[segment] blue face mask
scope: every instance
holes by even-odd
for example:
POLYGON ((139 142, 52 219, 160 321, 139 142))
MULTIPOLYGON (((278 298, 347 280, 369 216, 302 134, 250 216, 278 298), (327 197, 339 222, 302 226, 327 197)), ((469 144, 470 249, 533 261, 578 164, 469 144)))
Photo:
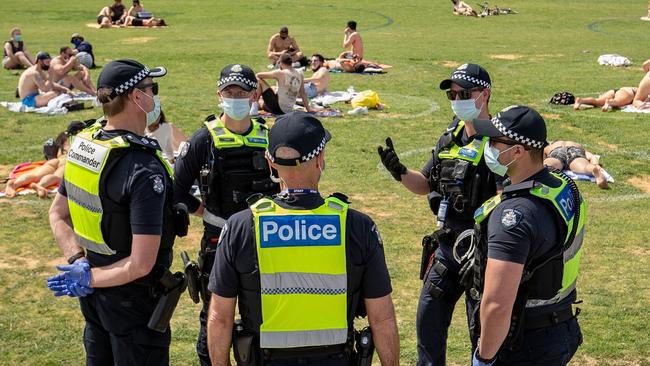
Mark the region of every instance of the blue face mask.
POLYGON ((148 112, 146 111, 136 103, 141 110, 146 113, 146 127, 150 126, 156 122, 160 116, 161 112, 161 104, 158 95, 150 96, 142 91, 140 89, 140 93, 145 95, 153 100, 154 104, 154 108, 148 112))
POLYGON ((478 97, 476 99, 458 100, 451 100, 451 106, 454 113, 459 119, 463 121, 470 122, 477 118, 481 112, 481 108, 476 108, 476 100, 478 97))
POLYGON ((490 142, 488 141, 484 148, 484 155, 486 164, 491 171, 500 176, 505 176, 507 172, 508 168, 516 159, 512 160, 512 161, 505 165, 501 164, 498 160, 499 156, 503 153, 515 147, 514 145, 507 149, 503 151, 499 151, 499 150, 491 146, 490 142))
POLYGON ((221 106, 225 114, 231 118, 238 121, 242 120, 248 116, 251 107, 248 98, 241 99, 229 98, 224 97, 221 106))
POLYGON ((76 46, 74 47, 78 47, 81 43, 82 41, 78 39, 74 39, 74 40, 70 42, 76 46))
POLYGON ((22 42, 23 39, 21 34, 18 34, 14 36, 15 41, 18 42, 22 42))

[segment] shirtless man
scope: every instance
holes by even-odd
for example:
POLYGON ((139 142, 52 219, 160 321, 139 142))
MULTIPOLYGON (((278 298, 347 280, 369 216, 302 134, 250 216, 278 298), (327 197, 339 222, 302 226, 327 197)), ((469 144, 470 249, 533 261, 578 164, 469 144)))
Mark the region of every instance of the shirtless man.
POLYGON ((32 56, 27 51, 22 39, 22 34, 20 28, 13 28, 10 33, 10 39, 4 43, 3 50, 4 54, 2 64, 5 69, 27 68, 32 66, 35 62, 32 56))
POLYGON ((58 83, 68 88, 74 87, 82 91, 94 96, 96 95, 96 89, 90 79, 90 74, 88 68, 80 63, 73 50, 68 46, 60 47, 60 54, 51 60, 51 66, 49 70, 50 74, 50 78, 53 82, 58 83), (73 75, 68 75, 71 70, 78 71, 73 75))
POLYGON ((632 103, 637 91, 637 87, 622 87, 619 89, 612 89, 602 94, 597 98, 576 98, 573 108, 576 110, 588 109, 594 106, 601 107, 602 112, 609 112, 614 108, 620 108, 632 103))
POLYGON ((570 170, 575 173, 580 174, 587 174, 595 177, 597 186, 602 189, 609 189, 607 179, 599 163, 599 158, 595 155, 585 150, 581 145, 576 142, 570 141, 555 141, 544 148, 544 157, 545 155, 544 165, 560 170, 570 170))
POLYGON ((71 93, 70 89, 53 82, 49 79, 47 71, 50 67, 51 57, 47 52, 42 51, 37 54, 35 64, 24 71, 20 77, 18 86, 19 96, 23 105, 34 108, 46 106, 50 100, 62 93, 71 93), (42 95, 39 90, 44 92, 42 95))
POLYGON ((280 70, 257 73, 258 84, 257 95, 262 96, 263 102, 262 108, 266 111, 278 115, 284 114, 292 111, 298 95, 300 95, 307 112, 313 112, 309 105, 309 100, 305 92, 303 77, 302 72, 292 67, 292 58, 290 54, 285 53, 280 56, 279 63, 280 70), (277 92, 271 88, 265 79, 275 79, 277 82, 277 92))
POLYGON ((362 73, 366 66, 367 65, 355 57, 351 59, 343 58, 339 56, 339 58, 332 60, 326 60, 324 64, 328 69, 340 69, 345 72, 354 73, 362 73))
POLYGON ((463 1, 459 0, 451 0, 453 7, 452 13, 455 15, 471 16, 478 17, 478 15, 474 9, 469 5, 463 1))
POLYGON ((344 30, 343 49, 351 48, 351 50, 343 53, 338 58, 343 58, 352 59, 356 57, 360 62, 363 58, 364 54, 363 43, 360 34, 356 31, 357 26, 357 22, 352 20, 347 22, 347 26, 344 30))
POLYGON ((114 3, 101 9, 99 13, 97 18, 97 22, 101 28, 110 28, 114 24, 121 24, 126 16, 125 7, 122 3, 122 0, 114 0, 114 3))
POLYGON ((284 26, 280 28, 279 32, 271 37, 268 45, 267 56, 272 64, 277 64, 281 55, 286 52, 291 56, 292 62, 306 62, 306 59, 303 61, 305 55, 301 52, 297 43, 293 37, 289 36, 288 28, 284 26))
POLYGON ((314 54, 311 58, 310 68, 314 73, 312 77, 304 79, 306 95, 311 99, 321 94, 326 93, 330 79, 329 71, 327 67, 324 66, 325 61, 323 56, 319 54, 314 54))
POLYGON ((650 108, 650 72, 647 72, 640 82, 635 95, 632 104, 635 108, 640 109, 646 109, 650 108))

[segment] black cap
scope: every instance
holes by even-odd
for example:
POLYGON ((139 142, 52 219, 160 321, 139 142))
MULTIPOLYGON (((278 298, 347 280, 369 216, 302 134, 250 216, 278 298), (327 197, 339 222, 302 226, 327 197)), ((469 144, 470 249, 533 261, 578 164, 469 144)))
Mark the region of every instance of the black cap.
POLYGON ((43 51, 39 51, 36 55, 36 59, 39 60, 44 60, 51 59, 51 57, 48 52, 43 51))
POLYGON ((445 90, 450 89, 453 82, 465 89, 469 89, 477 87, 487 88, 491 88, 491 80, 487 71, 479 65, 470 63, 468 64, 464 64, 455 69, 449 78, 444 80, 440 84, 440 89, 445 90))
POLYGON ((478 135, 490 137, 506 137, 527 146, 540 149, 548 145, 547 140, 547 132, 545 122, 542 116, 536 111, 529 107, 521 105, 514 105, 501 110, 495 117, 490 120, 474 120, 473 123, 478 135))
POLYGON ((72 42, 75 39, 82 39, 83 41, 84 37, 79 33, 76 33, 76 32, 72 34, 71 37, 70 41, 72 42))
POLYGON ((257 88, 257 79, 253 70, 249 66, 238 64, 232 64, 225 67, 221 71, 220 78, 218 82, 218 90, 220 91, 230 85, 237 85, 243 88, 247 91, 250 91, 257 88))
POLYGON ((286 26, 282 26, 279 31, 279 33, 286 34, 288 34, 288 28, 286 26))
POLYGON ((150 69, 137 61, 128 59, 123 59, 112 61, 104 66, 98 78, 97 84, 97 88, 113 88, 112 97, 123 94, 134 88, 138 83, 147 77, 161 77, 166 75, 167 71, 164 67, 158 67, 150 69))
POLYGON ((300 111, 296 111, 279 116, 269 132, 269 142, 267 150, 267 155, 270 160, 276 164, 286 166, 297 166, 314 158, 320 154, 331 137, 330 133, 326 130, 318 119, 307 113, 300 111), (286 147, 294 149, 300 153, 300 157, 295 159, 284 159, 275 157, 276 150, 281 147, 286 147))

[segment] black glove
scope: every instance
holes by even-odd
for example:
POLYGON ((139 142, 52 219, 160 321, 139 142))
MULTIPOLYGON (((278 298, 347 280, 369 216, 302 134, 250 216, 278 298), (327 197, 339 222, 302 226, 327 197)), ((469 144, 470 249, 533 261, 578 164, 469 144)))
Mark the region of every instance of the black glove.
POLYGON ((392 141, 390 137, 386 137, 386 146, 385 150, 382 146, 378 146, 378 151, 382 163, 385 167, 391 174, 396 181, 401 181, 401 175, 407 173, 407 167, 402 164, 399 159, 394 149, 392 141))

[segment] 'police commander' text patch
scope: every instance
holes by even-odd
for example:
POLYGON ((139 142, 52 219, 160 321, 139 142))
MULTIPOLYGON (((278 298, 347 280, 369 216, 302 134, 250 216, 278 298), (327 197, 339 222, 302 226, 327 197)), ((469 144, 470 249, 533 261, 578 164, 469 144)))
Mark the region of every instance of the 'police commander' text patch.
POLYGON ((259 221, 260 248, 284 247, 307 246, 337 246, 342 244, 341 236, 340 219, 338 215, 287 215, 283 216, 260 216, 259 221))

